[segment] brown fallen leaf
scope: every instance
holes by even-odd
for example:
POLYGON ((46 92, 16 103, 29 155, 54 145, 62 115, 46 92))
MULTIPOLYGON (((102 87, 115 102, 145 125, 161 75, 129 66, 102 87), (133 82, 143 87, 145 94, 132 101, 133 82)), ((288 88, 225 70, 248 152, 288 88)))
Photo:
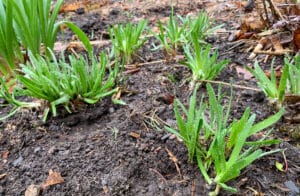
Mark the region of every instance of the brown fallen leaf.
POLYGON ((59 173, 55 172, 51 169, 50 168, 48 177, 44 183, 42 183, 41 187, 44 189, 49 186, 50 186, 63 183, 64 181, 64 180, 59 173))
POLYGON ((251 32, 249 31, 259 32, 266 28, 265 24, 260 20, 255 17, 251 16, 250 17, 244 18, 241 25, 241 30, 244 32, 251 32))
POLYGON ((295 51, 298 51, 300 48, 300 28, 296 29, 293 33, 293 42, 295 49, 295 51))
POLYGON ((27 188, 25 192, 25 196, 38 196, 40 194, 40 190, 41 192, 40 186, 36 185, 31 185, 28 187, 27 188))

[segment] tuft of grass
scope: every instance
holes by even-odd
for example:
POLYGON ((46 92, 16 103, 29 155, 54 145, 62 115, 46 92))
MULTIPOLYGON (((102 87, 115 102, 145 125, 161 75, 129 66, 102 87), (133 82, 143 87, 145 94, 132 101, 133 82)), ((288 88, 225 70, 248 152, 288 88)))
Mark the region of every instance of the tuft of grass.
POLYGON ((293 61, 289 60, 291 59, 286 57, 284 60, 285 66, 288 66, 288 77, 287 92, 291 94, 300 95, 300 58, 300 54, 298 54, 291 60, 293 61))
POLYGON ((111 27, 109 30, 110 38, 111 39, 113 48, 112 47, 112 52, 116 59, 120 59, 123 64, 127 64, 131 63, 132 59, 132 58, 136 53, 139 48, 144 44, 147 39, 145 38, 141 38, 141 36, 147 25, 147 21, 143 20, 136 25, 132 24, 133 23, 128 23, 124 26, 125 25, 120 24, 115 27, 111 27))
POLYGON ((29 53, 31 63, 21 65, 22 70, 21 71, 22 75, 18 75, 18 79, 25 88, 23 92, 26 95, 36 98, 48 101, 49 105, 45 111, 44 118, 42 119, 46 120, 50 108, 53 116, 57 116, 57 106, 62 105, 69 112, 71 112, 70 108, 70 104, 74 104, 78 102, 85 102, 91 104, 93 104, 105 97, 111 95, 118 90, 114 87, 116 78, 118 73, 118 64, 113 69, 109 68, 109 75, 106 77, 106 68, 109 64, 108 57, 102 52, 99 60, 93 57, 90 61, 81 55, 78 59, 71 54, 68 59, 69 63, 66 62, 64 58, 59 62, 51 51, 53 61, 48 58, 44 59, 40 56, 35 57, 32 53, 29 53))
POLYGON ((214 51, 211 55, 211 46, 209 45, 202 47, 200 45, 198 37, 196 33, 193 33, 191 36, 192 42, 192 46, 188 44, 184 46, 184 51, 186 59, 186 61, 181 63, 187 66, 192 72, 192 79, 190 87, 193 89, 195 84, 197 81, 206 80, 213 80, 223 69, 229 62, 229 60, 224 60, 217 62, 218 55, 218 51, 214 51))
POLYGON ((197 85, 190 99, 188 108, 185 108, 181 102, 176 99, 174 103, 174 111, 179 131, 173 128, 167 127, 165 129, 183 140, 188 150, 188 155, 191 162, 196 158, 199 170, 209 185, 216 185, 215 190, 209 195, 218 195, 221 188, 231 192, 238 192, 235 188, 226 185, 227 182, 238 177, 243 169, 249 165, 254 161, 264 156, 281 151, 277 149, 265 152, 260 147, 270 145, 279 143, 280 141, 267 138, 271 132, 270 131, 257 141, 253 141, 249 139, 255 134, 272 125, 278 121, 284 113, 283 108, 277 113, 262 121, 255 124, 255 114, 250 115, 250 108, 247 108, 242 116, 239 120, 234 119, 233 122, 229 123, 229 117, 232 95, 227 108, 221 104, 221 94, 220 87, 217 95, 211 85, 207 84, 207 88, 209 100, 209 107, 201 100, 198 106, 196 94, 199 85, 197 85), (205 111, 209 108, 209 119, 205 115, 205 111), (208 174, 211 170, 211 175, 208 174))
MULTIPOLYGON (((179 131, 176 130, 170 127, 165 127, 168 131, 174 134, 179 138, 183 140, 186 146, 188 151, 188 155, 190 162, 193 162, 195 156, 199 141, 200 131, 202 128, 203 123, 202 114, 205 108, 203 106, 205 105, 200 106, 197 106, 196 97, 197 90, 199 86, 199 84, 195 89, 191 97, 190 98, 189 104, 189 109, 186 109, 184 105, 177 99, 174 100, 174 112, 177 123, 177 124, 179 131)), ((201 105, 202 101, 201 100, 200 105, 201 105)))
POLYGON ((172 6, 172 11, 168 21, 167 22, 165 26, 164 27, 161 21, 158 22, 159 33, 157 34, 153 32, 152 34, 160 41, 160 45, 157 47, 155 47, 155 49, 162 48, 164 49, 164 53, 167 58, 176 56, 176 55, 178 48, 188 41, 186 40, 185 35, 185 31, 186 23, 183 23, 181 27, 180 28, 179 20, 174 15, 174 10, 172 6))
POLYGON ((7 1, 4 0, 0 1, 0 72, 7 78, 14 75, 14 71, 16 67, 16 65, 15 61, 23 61, 21 51, 18 44, 18 40, 16 35, 14 31, 14 29, 13 22, 14 24, 13 15, 13 1, 5 0, 7 1))
POLYGON ((207 13, 205 12, 200 12, 196 18, 191 18, 190 16, 184 17, 186 18, 180 17, 180 18, 183 24, 187 27, 184 33, 187 40, 192 41, 191 36, 192 34, 196 34, 198 38, 200 44, 206 45, 207 43, 205 40, 212 34, 217 30, 221 28, 224 25, 218 25, 213 27, 214 23, 209 17, 207 13))
POLYGON ((270 77, 269 79, 256 61, 254 64, 254 69, 247 67, 247 71, 248 70, 254 75, 258 82, 258 85, 263 91, 269 99, 269 100, 272 104, 276 104, 276 108, 281 108, 282 103, 284 99, 285 92, 287 87, 287 81, 289 77, 289 66, 286 64, 284 65, 282 73, 280 79, 279 84, 278 84, 275 71, 273 67, 273 63, 272 62, 270 73, 270 77))
POLYGON ((6 76, 16 74, 14 73, 18 63, 24 63, 24 57, 30 50, 33 55, 39 55, 45 52, 48 57, 52 55, 48 52, 47 48, 53 49, 57 34, 60 25, 64 24, 72 30, 84 44, 90 55, 92 55, 92 47, 87 37, 82 30, 72 23, 67 21, 61 21, 57 22, 58 12, 63 3, 63 0, 57 0, 52 9, 52 0, 16 0, 12 1, 4 0, 0 2, 0 71, 6 76))

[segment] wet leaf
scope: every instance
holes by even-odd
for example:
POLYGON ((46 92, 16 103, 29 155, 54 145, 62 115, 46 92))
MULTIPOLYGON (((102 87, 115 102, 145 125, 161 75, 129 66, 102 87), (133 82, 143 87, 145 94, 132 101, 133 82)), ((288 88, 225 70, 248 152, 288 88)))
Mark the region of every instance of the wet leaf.
POLYGON ((300 48, 300 28, 299 28, 294 31, 293 40, 294 45, 295 49, 295 51, 298 51, 300 48))
POLYGON ((283 172, 284 171, 283 168, 283 164, 280 163, 276 161, 275 164, 276 168, 280 171, 283 172))
POLYGON ((54 185, 63 183, 64 181, 64 180, 59 173, 55 172, 51 169, 49 171, 49 175, 45 182, 41 185, 44 190, 46 187, 54 185))

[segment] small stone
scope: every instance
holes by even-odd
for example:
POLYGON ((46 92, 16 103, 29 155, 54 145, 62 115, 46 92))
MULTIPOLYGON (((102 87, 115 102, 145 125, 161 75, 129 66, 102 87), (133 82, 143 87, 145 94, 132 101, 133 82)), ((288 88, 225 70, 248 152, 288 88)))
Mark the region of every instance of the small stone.
POLYGON ((53 154, 59 150, 54 146, 53 146, 49 148, 48 152, 49 154, 53 154))
POLYGON ((59 154, 65 156, 69 155, 70 154, 70 150, 66 150, 64 151, 59 151, 59 154))
POLYGON ((41 190, 39 186, 37 185, 31 185, 26 189, 25 194, 25 196, 38 196, 40 194, 40 190, 41 190))
POLYGON ((21 164, 23 160, 23 158, 21 155, 19 158, 14 161, 13 162, 13 166, 15 166, 15 167, 21 164))
POLYGON ((34 153, 38 153, 41 149, 41 147, 38 147, 34 148, 34 153))
POLYGON ((115 111, 114 107, 110 107, 109 109, 109 113, 114 113, 115 111))
POLYGON ((155 135, 152 133, 146 133, 146 137, 150 139, 155 139, 155 135))

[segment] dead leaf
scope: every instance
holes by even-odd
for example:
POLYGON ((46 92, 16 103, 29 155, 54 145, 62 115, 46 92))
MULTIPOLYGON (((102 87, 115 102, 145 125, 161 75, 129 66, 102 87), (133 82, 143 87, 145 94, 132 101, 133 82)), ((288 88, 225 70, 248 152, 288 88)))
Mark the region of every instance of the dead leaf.
POLYGON ((299 28, 295 30, 293 34, 293 42, 295 47, 295 51, 298 51, 300 48, 300 28, 299 28))
POLYGON ((44 189, 49 186, 50 186, 63 183, 64 181, 64 180, 59 173, 55 172, 51 169, 49 171, 49 175, 45 182, 43 183, 42 183, 41 187, 44 189))
POLYGON ((245 18, 243 20, 241 26, 241 30, 244 32, 251 32, 249 31, 259 32, 266 28, 266 27, 262 21, 252 16, 251 17, 245 18))
POLYGON ((40 190, 41 192, 40 186, 36 185, 31 185, 28 187, 27 188, 25 192, 25 196, 38 196, 40 194, 40 190))

